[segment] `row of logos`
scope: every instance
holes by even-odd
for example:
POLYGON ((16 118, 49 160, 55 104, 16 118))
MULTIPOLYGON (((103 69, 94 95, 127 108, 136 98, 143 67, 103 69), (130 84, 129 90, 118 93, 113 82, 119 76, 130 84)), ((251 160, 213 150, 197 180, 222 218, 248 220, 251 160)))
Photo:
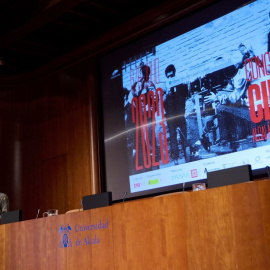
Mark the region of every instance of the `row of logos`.
POLYGON ((231 156, 226 159, 223 159, 221 163, 217 160, 201 161, 196 162, 197 168, 193 168, 189 169, 187 167, 191 164, 178 165, 183 167, 178 169, 174 168, 159 171, 159 175, 156 174, 154 178, 149 178, 151 172, 147 175, 139 175, 130 177, 131 183, 130 182, 131 192, 141 191, 160 187, 186 182, 190 182, 196 180, 205 179, 207 176, 207 172, 239 166, 244 165, 251 164, 253 169, 263 168, 269 164, 270 156, 270 151, 267 147, 264 153, 257 155, 259 154, 253 156, 249 154, 245 153, 245 158, 243 155, 240 160, 239 157, 233 157, 231 156))

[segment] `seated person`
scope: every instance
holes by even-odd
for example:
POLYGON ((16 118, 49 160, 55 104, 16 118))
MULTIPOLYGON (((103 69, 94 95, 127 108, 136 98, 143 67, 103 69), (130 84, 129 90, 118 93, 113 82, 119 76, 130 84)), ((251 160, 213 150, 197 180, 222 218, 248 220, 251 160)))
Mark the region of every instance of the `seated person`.
POLYGON ((9 211, 9 201, 8 196, 4 193, 0 193, 0 220, 1 218, 1 214, 9 211))

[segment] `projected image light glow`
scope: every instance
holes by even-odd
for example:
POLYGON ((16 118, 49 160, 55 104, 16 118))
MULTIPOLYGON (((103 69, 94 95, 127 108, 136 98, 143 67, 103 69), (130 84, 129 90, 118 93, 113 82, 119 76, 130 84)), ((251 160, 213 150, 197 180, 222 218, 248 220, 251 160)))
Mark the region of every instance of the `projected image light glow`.
POLYGON ((270 113, 269 109, 270 93, 270 59, 269 50, 270 8, 267 0, 259 0, 231 11, 226 14, 180 34, 183 21, 170 25, 159 34, 164 37, 161 43, 157 32, 106 55, 102 61, 102 88, 104 124, 106 179, 107 190, 112 191, 114 200, 120 199, 125 191, 132 197, 176 189, 180 184, 193 182, 206 178, 206 172, 247 164, 251 164, 253 171, 269 165, 270 155, 270 113), (169 33, 175 32, 175 36, 165 39, 163 34, 169 29, 169 33))

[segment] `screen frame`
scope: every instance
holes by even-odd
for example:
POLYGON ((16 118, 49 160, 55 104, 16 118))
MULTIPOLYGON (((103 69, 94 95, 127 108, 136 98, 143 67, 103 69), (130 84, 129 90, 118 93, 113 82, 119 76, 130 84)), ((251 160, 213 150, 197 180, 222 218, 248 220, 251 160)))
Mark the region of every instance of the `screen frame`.
MULTIPOLYGON (((238 0, 236 1, 229 0, 229 1, 220 0, 208 4, 199 10, 193 11, 162 26, 145 34, 142 34, 137 38, 118 47, 113 50, 107 52, 100 58, 100 78, 102 77, 104 61, 104 59, 108 59, 113 54, 125 55, 131 50, 133 55, 140 52, 141 48, 141 44, 150 44, 149 40, 155 39, 156 44, 161 44, 161 43, 184 33, 201 25, 205 24, 230 12, 255 1, 238 0), (175 29, 181 22, 184 27, 180 30, 176 31, 175 29), (170 32, 168 35, 168 28, 170 32)), ((113 198, 113 202, 117 202, 123 200, 131 200, 141 198, 149 197, 162 194, 179 191, 188 190, 192 189, 192 184, 197 183, 207 183, 206 179, 191 181, 186 183, 178 184, 152 190, 148 190, 137 194, 128 193, 127 195, 123 194, 122 198, 118 195, 116 199, 113 198)), ((107 176, 106 163, 108 164, 109 160, 106 160, 105 145, 104 141, 103 148, 103 152, 104 160, 103 158, 104 170, 104 183, 106 191, 111 191, 107 176)), ((268 175, 266 168, 262 168, 251 171, 253 178, 267 177, 268 175)), ((101 104, 102 117, 104 120, 104 104, 102 101, 101 104)), ((102 130, 103 142, 104 140, 104 125, 102 125, 102 130)), ((104 94, 101 88, 101 96, 104 94)), ((126 55, 123 60, 127 57, 126 55)), ((104 124, 103 120, 102 124, 104 124)))

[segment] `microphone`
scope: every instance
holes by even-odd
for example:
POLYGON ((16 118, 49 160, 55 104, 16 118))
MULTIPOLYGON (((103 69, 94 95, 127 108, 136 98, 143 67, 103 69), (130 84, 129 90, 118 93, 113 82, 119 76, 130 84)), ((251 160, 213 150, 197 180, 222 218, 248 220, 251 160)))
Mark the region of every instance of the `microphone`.
POLYGON ((183 193, 185 190, 185 181, 183 184, 183 193))
POLYGON ((268 177, 269 180, 270 178, 270 167, 268 166, 266 166, 268 177))
POLYGON ((127 192, 124 192, 123 200, 123 204, 125 201, 125 197, 126 199, 127 192))
POLYGON ((83 203, 83 198, 80 203, 79 212, 81 209, 81 207, 83 203))
POLYGON ((40 209, 38 209, 36 219, 37 219, 39 215, 40 209))

